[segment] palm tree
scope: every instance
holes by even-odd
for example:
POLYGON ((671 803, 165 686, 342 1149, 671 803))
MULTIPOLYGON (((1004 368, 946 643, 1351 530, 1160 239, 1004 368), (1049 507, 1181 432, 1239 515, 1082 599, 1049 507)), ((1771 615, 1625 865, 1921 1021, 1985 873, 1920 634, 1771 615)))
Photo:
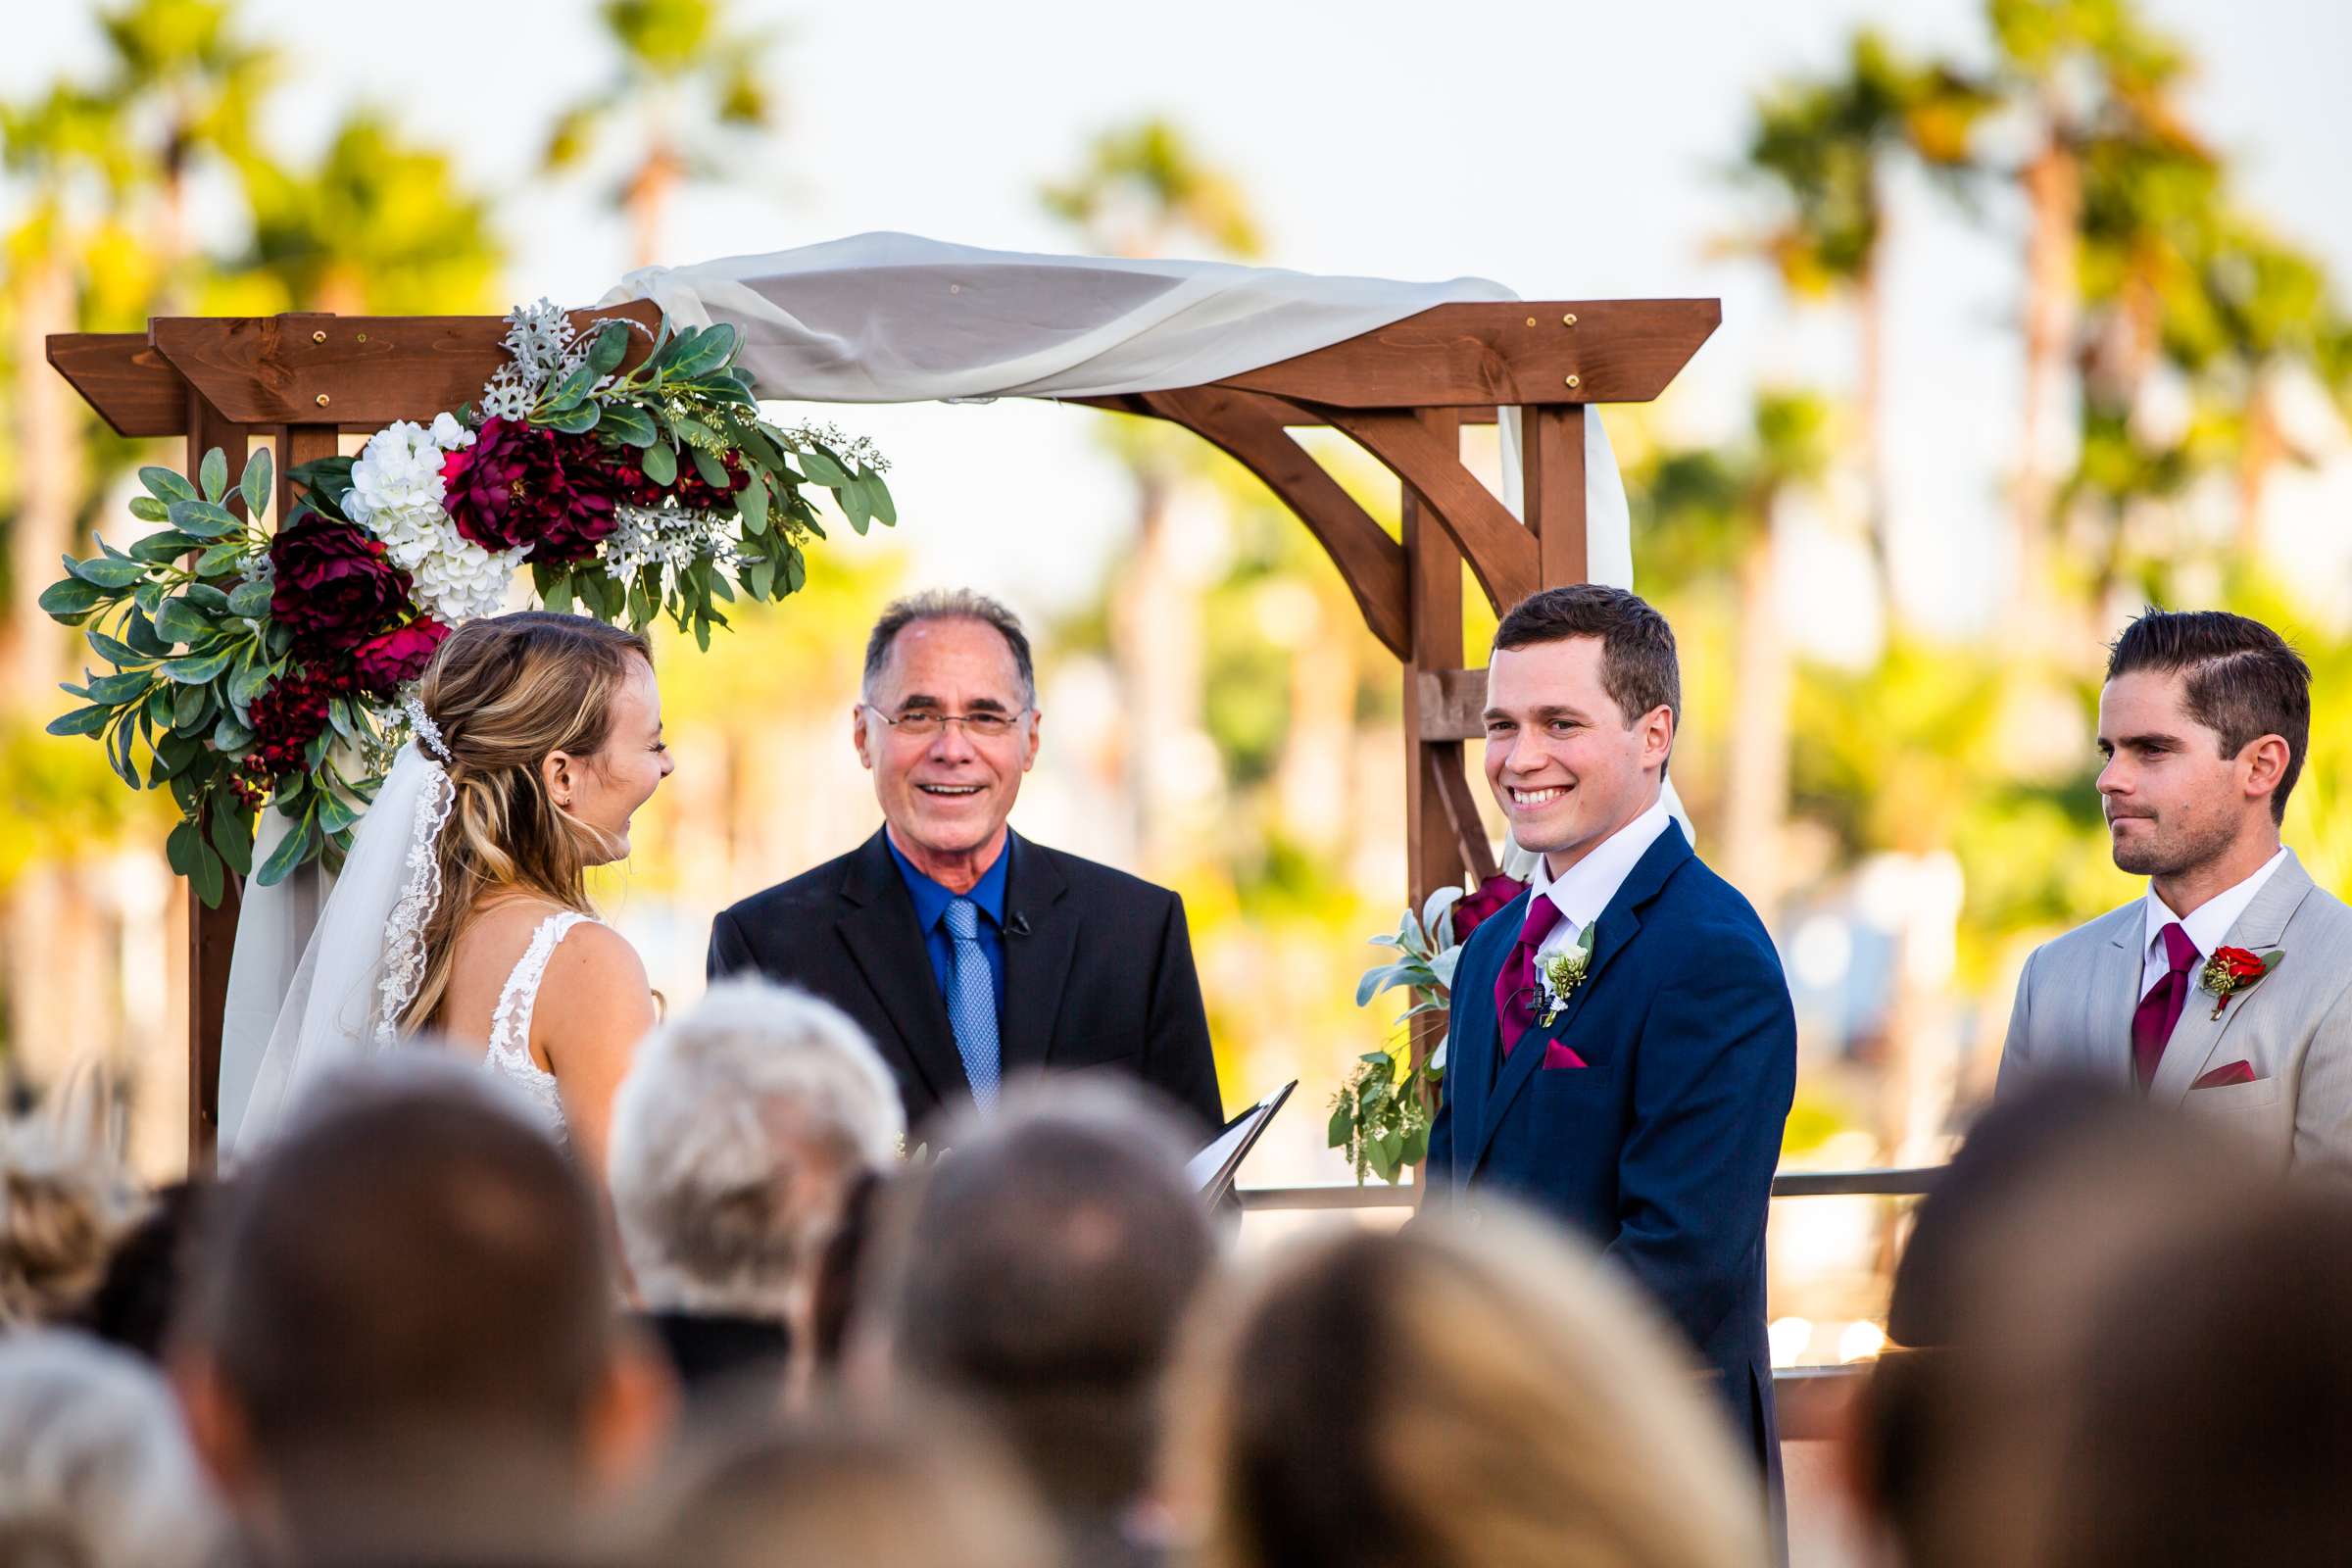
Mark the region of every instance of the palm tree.
POLYGON ((730 22, 726 0, 604 0, 598 14, 619 54, 618 71, 610 84, 560 113, 543 151, 542 168, 552 174, 573 170, 589 159, 600 139, 624 129, 630 138, 626 166, 612 198, 629 224, 634 267, 652 266, 662 258, 670 206, 679 187, 690 177, 725 176, 744 133, 773 129, 779 117, 766 85, 769 34, 738 30, 730 22))
POLYGON ((1889 215, 1885 193, 1887 167, 1899 156, 1956 182, 1972 172, 1971 148, 1975 124, 1997 102, 1988 88, 1952 65, 1913 63, 1871 29, 1855 33, 1842 72, 1830 77, 1787 79, 1757 98, 1743 161, 1743 178, 1768 184, 1777 200, 1763 226, 1734 243, 1770 261, 1792 296, 1806 299, 1850 297, 1857 326, 1857 442, 1863 461, 1867 534, 1883 599, 1890 590, 1884 453, 1884 308, 1882 275, 1889 215))
POLYGON ((1163 118, 1153 117, 1104 131, 1094 140, 1074 174, 1045 187, 1040 196, 1048 211, 1079 231, 1097 253, 1124 257, 1154 257, 1195 252, 1243 260, 1254 259, 1263 249, 1260 228, 1236 179, 1201 158, 1182 129, 1163 118))

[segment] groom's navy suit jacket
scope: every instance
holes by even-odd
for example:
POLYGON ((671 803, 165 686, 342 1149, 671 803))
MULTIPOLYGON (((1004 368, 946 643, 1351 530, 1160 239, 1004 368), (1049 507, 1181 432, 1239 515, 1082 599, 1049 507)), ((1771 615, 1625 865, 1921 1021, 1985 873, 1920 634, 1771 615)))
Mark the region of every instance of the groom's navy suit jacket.
POLYGON ((1582 1231, 1644 1287, 1713 1371, 1778 1499, 1780 1470, 1765 1312, 1765 1210, 1795 1078, 1793 1011, 1777 953, 1745 898, 1698 860, 1680 827, 1669 827, 1645 852, 1596 921, 1588 976, 1546 1029, 1539 1021, 1505 1057, 1500 1050, 1494 986, 1526 919, 1528 895, 1483 921, 1466 941, 1453 979, 1443 1097, 1426 1164, 1430 1202, 1475 1207, 1479 1193, 1506 1194, 1582 1231), (1546 1040, 1560 1039, 1587 1066, 1542 1067, 1546 1040))
MULTIPOLYGON (((999 1037, 1002 1072, 1105 1069, 1128 1072, 1162 1092, 1197 1118, 1203 1138, 1224 1124, 1210 1039, 1181 901, 1174 892, 1089 860, 1008 834, 999 1037)), ((808 990, 841 1007, 865 1030, 897 1081, 910 1130, 920 1129, 943 1108, 970 1103, 970 1088, 908 889, 880 829, 858 849, 728 907, 714 919, 708 960, 709 978, 756 973, 808 990)))

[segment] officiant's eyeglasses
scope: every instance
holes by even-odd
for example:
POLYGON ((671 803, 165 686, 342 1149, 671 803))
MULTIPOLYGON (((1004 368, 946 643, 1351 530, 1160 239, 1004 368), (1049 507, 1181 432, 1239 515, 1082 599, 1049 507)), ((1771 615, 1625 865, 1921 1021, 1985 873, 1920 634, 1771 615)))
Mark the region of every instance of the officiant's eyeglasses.
POLYGON ((859 704, 862 708, 902 736, 923 738, 936 735, 949 723, 961 723, 967 735, 982 739, 1001 739, 1010 734, 1029 710, 1025 709, 1012 713, 983 711, 961 714, 951 714, 928 709, 918 709, 894 716, 869 704, 859 704))

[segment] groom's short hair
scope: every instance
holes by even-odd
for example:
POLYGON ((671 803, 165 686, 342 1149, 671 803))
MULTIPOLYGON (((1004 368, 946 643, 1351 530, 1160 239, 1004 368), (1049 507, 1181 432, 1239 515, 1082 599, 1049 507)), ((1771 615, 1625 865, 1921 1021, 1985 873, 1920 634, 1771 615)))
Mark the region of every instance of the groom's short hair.
POLYGON ((2311 669, 2279 634, 2257 620, 2224 611, 2169 612, 2150 607, 2130 623, 2112 646, 2105 679, 2142 670, 2184 675, 2183 703, 2191 719, 2218 734, 2222 756, 2229 759, 2264 735, 2277 734, 2284 740, 2290 753, 2270 801, 2275 821, 2281 821, 2289 795, 2299 777, 2309 741, 2311 669))
POLYGON ((1646 601, 1627 590, 1585 582, 1542 590, 1519 602, 1501 618, 1493 643, 1494 650, 1507 651, 1581 637, 1596 638, 1602 645, 1602 685, 1628 725, 1660 706, 1680 719, 1680 675, 1676 640, 1668 620, 1646 601))
POLYGON ((869 701, 892 653, 897 637, 910 625, 933 620, 972 620, 988 625, 1003 637, 1012 658, 1023 704, 1033 707, 1037 699, 1032 645, 1018 616, 1000 601, 971 589, 931 589, 899 599, 887 606, 869 634, 862 666, 861 692, 869 701))

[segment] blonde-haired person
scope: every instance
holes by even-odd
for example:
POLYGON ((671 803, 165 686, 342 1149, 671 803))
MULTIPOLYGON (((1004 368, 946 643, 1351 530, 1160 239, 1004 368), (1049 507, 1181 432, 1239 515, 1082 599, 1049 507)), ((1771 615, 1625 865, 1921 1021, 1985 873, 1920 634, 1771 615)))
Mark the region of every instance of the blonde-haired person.
MULTIPOLYGON (((627 856, 632 817, 671 770, 648 640, 584 616, 529 612, 469 621, 447 636, 408 704, 414 731, 367 813, 283 1003, 233 1135, 240 1154, 275 1136, 302 1093, 332 1076, 336 1063, 426 1035, 462 1052, 478 1052, 490 1070, 524 1094, 544 1127, 601 1177, 612 1098, 657 1011, 643 963, 626 939, 597 920, 585 887, 586 868, 627 856)), ((223 1057, 223 1130, 230 1114, 229 1066, 223 1057)))
POLYGON ((0 1124, 0 1329, 64 1321, 81 1307, 101 1281, 117 1242, 140 1217, 144 1200, 135 1183, 112 1152, 46 1117, 23 1116, 0 1124))
POLYGON ((1203 1303, 1175 1385, 1168 1494, 1196 1568, 1295 1568, 1343 1561, 1370 1568, 1746 1568, 1768 1561, 1763 1497, 1687 1364, 1626 1290, 1560 1234, 1489 1201, 1475 1226, 1442 1215, 1395 1233, 1351 1232, 1298 1249, 1233 1298, 1203 1303))

